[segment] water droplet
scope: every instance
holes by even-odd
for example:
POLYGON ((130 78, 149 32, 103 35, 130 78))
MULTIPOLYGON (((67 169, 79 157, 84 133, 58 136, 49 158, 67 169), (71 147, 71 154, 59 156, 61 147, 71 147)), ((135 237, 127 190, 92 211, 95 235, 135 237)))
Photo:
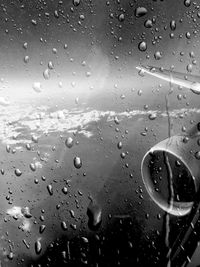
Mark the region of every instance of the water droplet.
POLYGON ((50 77, 50 73, 49 69, 47 69, 43 72, 43 76, 45 80, 48 80, 50 77))
POLYGON ((176 21, 174 20, 173 19, 170 23, 170 27, 173 32, 176 28, 176 21))
POLYGON ((80 168, 82 167, 82 162, 80 158, 81 157, 75 157, 74 160, 74 164, 75 168, 79 169, 80 168))
POLYGON ((65 142, 65 145, 69 148, 71 148, 73 146, 74 142, 72 137, 68 137, 65 142))
POLYGON ((51 184, 49 184, 48 186, 47 184, 47 189, 50 195, 53 195, 53 188, 51 184))
POLYGON ((120 123, 118 117, 116 115, 114 118, 115 125, 116 123, 118 125, 120 123))
POLYGON ((53 54, 57 54, 57 49, 55 48, 52 49, 53 54))
POLYGON ((185 6, 188 7, 191 5, 191 0, 185 0, 184 3, 185 6))
POLYGON ((81 0, 73 0, 73 4, 74 6, 78 6, 80 4, 81 0))
POLYGON ((63 193, 66 194, 68 193, 68 191, 67 187, 63 187, 62 190, 63 193))
POLYGON ((42 233, 45 231, 46 227, 45 225, 41 225, 39 229, 39 232, 42 233))
POLYGON ((200 151, 199 151, 195 153, 195 158, 199 160, 200 158, 200 151))
POLYGON ((54 13, 55 18, 59 18, 59 14, 57 10, 55 10, 54 13))
POLYGON ((11 149, 9 145, 6 145, 6 150, 9 154, 11 150, 11 149))
POLYGON ((147 9, 144 7, 139 7, 135 9, 135 16, 137 17, 141 17, 147 14, 147 9))
POLYGON ((149 119, 151 120, 155 120, 157 118, 157 114, 156 113, 153 113, 149 114, 149 119))
POLYGON ((121 22, 123 22, 125 18, 125 17, 123 13, 118 16, 118 20, 121 22))
POLYGON ((13 252, 10 252, 7 256, 8 259, 11 260, 12 260, 14 256, 13 252))
POLYGON ((186 34, 185 34, 187 39, 190 39, 191 37, 191 36, 190 32, 186 32, 186 34))
POLYGON ((31 21, 34 26, 38 25, 37 24, 37 21, 33 19, 31 21))
POLYGON ((70 214, 72 218, 75 218, 75 214, 73 210, 70 210, 70 214))
POLYGON ((35 250, 36 254, 40 254, 42 250, 42 246, 40 240, 37 240, 35 243, 35 250))
POLYGON ((52 70, 54 67, 54 65, 52 61, 49 61, 48 64, 48 68, 52 70))
POLYGON ((30 208, 28 207, 25 207, 21 208, 21 211, 25 218, 31 218, 32 216, 32 214, 30 212, 30 208))
POLYGON ((120 155, 122 159, 124 159, 126 155, 123 151, 120 155))
POLYGON ((147 50, 147 45, 145 41, 143 41, 139 43, 138 46, 139 50, 143 52, 147 50))
POLYGON ((152 28, 153 24, 152 20, 149 19, 145 21, 144 26, 147 28, 152 28))
POLYGON ((30 165, 30 169, 33 171, 37 170, 36 169, 36 167, 34 163, 31 163, 30 165))
POLYGON ((91 230, 97 230, 99 227, 102 221, 102 211, 99 205, 93 200, 91 200, 88 206, 87 210, 88 220, 89 218, 88 223, 88 225, 91 230))
POLYGON ((188 72, 192 72, 192 68, 193 68, 192 64, 188 64, 186 68, 188 72))
POLYGON ((123 148, 121 147, 123 146, 121 140, 120 143, 119 141, 117 145, 118 149, 119 149, 123 148))
POLYGON ((19 177, 20 175, 21 177, 22 173, 19 169, 15 169, 15 175, 19 177))
POLYGON ((67 230, 67 225, 65 221, 62 221, 61 224, 61 226, 63 230, 67 230))
POLYGON ((33 134, 31 138, 34 143, 38 143, 38 137, 34 135, 33 134))
POLYGON ((82 20, 86 19, 84 18, 86 17, 82 14, 78 17, 82 20))
POLYGON ((28 43, 26 41, 23 45, 23 48, 26 49, 28 48, 28 43))
POLYGON ((30 58, 29 57, 27 54, 24 58, 24 63, 28 63, 30 58))
POLYGON ((34 82, 33 87, 34 91, 39 93, 40 91, 41 93, 41 83, 39 82, 34 82))
POLYGON ((154 57, 156 60, 160 60, 162 57, 162 53, 160 51, 156 51, 154 55, 154 57))
POLYGON ((179 94, 178 93, 177 98, 179 101, 182 100, 182 96, 183 95, 179 94))

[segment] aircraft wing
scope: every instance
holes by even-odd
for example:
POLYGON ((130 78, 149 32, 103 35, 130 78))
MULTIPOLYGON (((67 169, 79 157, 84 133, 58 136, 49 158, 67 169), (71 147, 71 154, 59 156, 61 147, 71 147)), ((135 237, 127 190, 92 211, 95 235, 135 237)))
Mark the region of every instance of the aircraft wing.
MULTIPOLYGON (((177 77, 177 73, 172 71, 163 71, 156 67, 152 67, 148 66, 148 67, 141 66, 137 66, 136 69, 137 69, 143 73, 146 73, 150 75, 168 82, 172 84, 178 85, 189 89, 194 93, 196 94, 200 94, 200 82, 185 80, 183 76, 183 78, 177 77)), ((195 76, 194 78, 196 78, 195 76)))

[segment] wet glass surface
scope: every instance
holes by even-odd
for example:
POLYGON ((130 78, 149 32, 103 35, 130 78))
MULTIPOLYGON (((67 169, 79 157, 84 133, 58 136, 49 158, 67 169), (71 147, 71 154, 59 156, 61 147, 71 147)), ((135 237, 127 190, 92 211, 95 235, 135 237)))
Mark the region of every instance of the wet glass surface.
POLYGON ((199 100, 200 94, 199 45, 200 6, 198 1, 182 0, 148 0, 83 0, 49 1, 0 0, 0 60, 0 147, 1 151, 0 172, 1 185, 0 190, 0 266, 93 266, 97 267, 116 266, 185 266, 194 267, 200 265, 200 252, 198 248, 200 232, 199 218, 200 151, 199 100))

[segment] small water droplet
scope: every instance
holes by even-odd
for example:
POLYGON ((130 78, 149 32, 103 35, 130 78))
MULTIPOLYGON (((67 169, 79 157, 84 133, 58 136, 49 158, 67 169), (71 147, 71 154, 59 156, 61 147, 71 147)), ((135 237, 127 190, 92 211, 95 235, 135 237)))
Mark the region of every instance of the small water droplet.
POLYGON ((193 68, 192 64, 188 64, 186 68, 188 72, 190 72, 191 73, 193 68))
POLYGON ((39 82, 34 82, 33 87, 34 91, 39 93, 39 91, 40 93, 42 89, 41 88, 41 83, 39 82))
POLYGON ((123 22, 125 18, 125 17, 124 13, 122 13, 118 16, 118 20, 121 22, 123 22))
POLYGON ((35 250, 36 254, 40 254, 42 250, 42 246, 40 240, 37 240, 35 243, 35 250))
POLYGON ((99 205, 93 200, 91 200, 89 204, 87 209, 88 221, 88 225, 91 230, 97 230, 99 228, 102 221, 102 211, 99 205))
POLYGON ((34 26, 38 25, 37 24, 37 21, 34 19, 31 20, 31 21, 34 26))
POLYGON ((61 224, 61 226, 63 230, 67 230, 67 225, 65 221, 62 221, 61 224))
POLYGON ((47 69, 43 72, 43 76, 45 80, 51 79, 50 78, 50 73, 49 69, 47 69))
POLYGON ((74 164, 75 168, 79 169, 80 168, 82 167, 82 159, 81 161, 80 157, 75 157, 74 160, 74 164))
POLYGON ((123 146, 121 140, 120 143, 119 141, 117 145, 118 149, 119 149, 123 148, 121 147, 123 146))
POLYGON ((66 194, 68 193, 68 191, 67 187, 63 187, 62 190, 63 193, 66 194))
POLYGON ((48 64, 48 68, 52 70, 54 67, 54 65, 52 61, 49 61, 48 64))
POLYGON ((32 216, 32 214, 30 212, 30 208, 28 207, 23 207, 22 206, 21 211, 25 218, 31 218, 32 216))
POLYGON ((191 0, 184 0, 184 4, 187 8, 188 7, 191 5, 191 0))
POLYGON ((57 54, 57 49, 55 48, 52 49, 53 54, 57 54))
POLYGON ((28 43, 26 41, 23 45, 23 48, 26 49, 28 48, 28 43))
POLYGON ((189 38, 190 40, 191 36, 190 32, 186 32, 186 34, 185 35, 188 40, 189 38))
POLYGON ((22 175, 22 173, 19 169, 15 169, 15 175, 18 177, 22 175))
POLYGON ((155 120, 157 118, 157 114, 156 113, 153 113, 149 114, 149 119, 151 120, 155 120))
POLYGON ((162 53, 160 51, 156 51, 154 55, 154 57, 156 60, 160 60, 162 57, 162 53))
POLYGON ((135 9, 135 16, 138 17, 138 18, 143 16, 147 14, 147 9, 144 7, 139 7, 135 9))
POLYGON ((145 41, 143 41, 138 44, 138 49, 143 52, 147 50, 147 45, 145 41))
POLYGON ((79 5, 81 1, 82 0, 73 0, 73 5, 77 7, 79 5))
POLYGON ((24 63, 28 63, 30 58, 29 57, 27 54, 24 58, 24 63))
POLYGON ((152 20, 149 19, 145 21, 144 26, 147 28, 152 28, 153 24, 152 20))
POLYGON ((195 158, 199 160, 200 158, 200 151, 199 151, 195 153, 195 158))
POLYGON ((30 164, 30 168, 32 171, 36 171, 36 165, 33 163, 30 164))
POLYGON ((46 227, 45 225, 41 225, 39 229, 39 232, 42 233, 45 231, 46 227))
POLYGON ((173 32, 176 28, 176 21, 174 20, 173 19, 170 23, 170 27, 173 32))
POLYGON ((47 189, 50 195, 53 195, 53 188, 51 184, 49 184, 48 186, 47 184, 47 189))
POLYGON ((10 252, 7 256, 8 259, 11 260, 12 260, 14 256, 13 252, 10 252))

